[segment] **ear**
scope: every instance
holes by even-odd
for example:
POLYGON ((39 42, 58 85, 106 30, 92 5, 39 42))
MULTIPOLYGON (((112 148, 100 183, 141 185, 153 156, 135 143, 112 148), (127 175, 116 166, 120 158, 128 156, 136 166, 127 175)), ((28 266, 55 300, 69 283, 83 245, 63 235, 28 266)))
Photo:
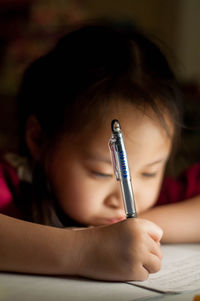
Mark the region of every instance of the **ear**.
POLYGON ((27 119, 25 137, 27 146, 33 159, 36 161, 39 161, 42 155, 44 149, 46 138, 45 140, 45 136, 41 126, 37 119, 34 115, 32 115, 27 119))

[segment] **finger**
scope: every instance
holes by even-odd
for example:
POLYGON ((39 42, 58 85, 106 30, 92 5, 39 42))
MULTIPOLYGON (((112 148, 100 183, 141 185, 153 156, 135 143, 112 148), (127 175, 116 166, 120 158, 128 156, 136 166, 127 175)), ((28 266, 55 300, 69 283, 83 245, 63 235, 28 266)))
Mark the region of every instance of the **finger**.
POLYGON ((157 242, 148 235, 147 234, 148 244, 148 252, 153 254, 159 258, 160 259, 162 259, 163 256, 162 251, 160 245, 160 244, 161 243, 157 242))
POLYGON ((161 266, 161 261, 158 256, 154 255, 155 254, 150 253, 149 258, 149 260, 143 265, 144 267, 148 272, 149 273, 154 273, 158 272, 161 268, 162 264, 161 266))
POLYGON ((147 220, 145 220, 145 226, 147 230, 147 232, 150 236, 150 237, 157 242, 159 242, 161 239, 163 234, 163 230, 157 225, 147 220))
POLYGON ((133 273, 132 278, 131 276, 132 280, 137 281, 143 281, 147 280, 149 276, 149 272, 148 269, 146 269, 144 265, 142 265, 136 269, 136 273, 133 273))
POLYGON ((151 246, 149 250, 150 252, 151 253, 157 256, 158 256, 159 259, 162 259, 163 258, 163 254, 161 249, 160 247, 160 243, 158 243, 153 240, 151 246))

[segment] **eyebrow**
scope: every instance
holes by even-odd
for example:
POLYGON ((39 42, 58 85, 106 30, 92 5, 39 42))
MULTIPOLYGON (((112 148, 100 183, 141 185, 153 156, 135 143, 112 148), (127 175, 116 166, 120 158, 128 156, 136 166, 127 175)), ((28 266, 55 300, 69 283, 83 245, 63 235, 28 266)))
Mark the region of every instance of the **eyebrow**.
POLYGON ((111 165, 112 165, 111 158, 109 158, 97 153, 93 154, 87 154, 86 156, 86 160, 103 162, 108 164, 111 165))
MULTIPOLYGON (((86 160, 93 161, 91 160, 96 161, 97 161, 106 163, 110 165, 112 165, 111 158, 108 158, 100 154, 96 153, 94 154, 86 154, 86 160)), ((145 165, 146 166, 152 166, 166 161, 166 159, 164 158, 160 158, 162 159, 159 159, 145 165)))
POLYGON ((149 163, 144 166, 150 166, 158 164, 162 162, 167 161, 163 158, 161 159, 159 159, 150 163, 149 163))

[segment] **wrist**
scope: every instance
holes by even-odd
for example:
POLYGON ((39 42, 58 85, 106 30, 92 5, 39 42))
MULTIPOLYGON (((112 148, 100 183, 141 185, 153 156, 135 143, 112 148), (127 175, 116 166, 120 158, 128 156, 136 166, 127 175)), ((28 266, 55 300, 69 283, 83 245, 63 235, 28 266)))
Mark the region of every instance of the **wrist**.
POLYGON ((87 228, 85 229, 78 229, 74 230, 70 229, 64 229, 62 230, 62 234, 60 238, 60 245, 63 245, 62 246, 59 250, 59 264, 58 264, 60 271, 61 274, 69 275, 74 276, 84 276, 84 271, 87 264, 87 254, 89 250, 89 245, 88 230, 87 228))

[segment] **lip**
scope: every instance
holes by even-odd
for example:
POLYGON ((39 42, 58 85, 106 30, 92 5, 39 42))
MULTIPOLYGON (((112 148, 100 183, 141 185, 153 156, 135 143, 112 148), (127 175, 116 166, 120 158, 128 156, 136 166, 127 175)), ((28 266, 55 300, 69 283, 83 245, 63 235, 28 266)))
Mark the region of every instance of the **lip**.
POLYGON ((119 222, 125 219, 125 217, 119 217, 121 218, 116 218, 106 219, 105 222, 107 224, 111 224, 119 222))

